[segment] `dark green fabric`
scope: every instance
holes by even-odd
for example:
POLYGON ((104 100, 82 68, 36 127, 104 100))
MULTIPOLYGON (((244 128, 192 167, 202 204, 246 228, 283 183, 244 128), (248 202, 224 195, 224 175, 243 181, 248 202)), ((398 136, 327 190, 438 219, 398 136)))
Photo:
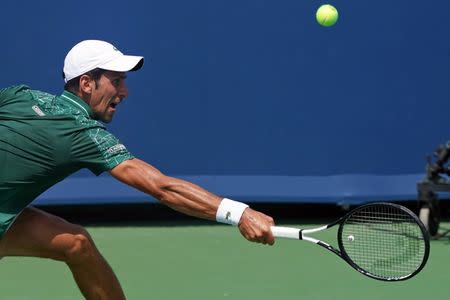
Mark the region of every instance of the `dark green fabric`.
POLYGON ((60 97, 33 90, 26 86, 22 85, 0 90, 0 237, 16 215, 40 194, 69 175, 83 168, 87 168, 97 175, 113 168, 122 162, 133 157, 115 136, 107 131, 102 123, 92 119, 92 113, 90 107, 81 99, 66 91, 60 97))

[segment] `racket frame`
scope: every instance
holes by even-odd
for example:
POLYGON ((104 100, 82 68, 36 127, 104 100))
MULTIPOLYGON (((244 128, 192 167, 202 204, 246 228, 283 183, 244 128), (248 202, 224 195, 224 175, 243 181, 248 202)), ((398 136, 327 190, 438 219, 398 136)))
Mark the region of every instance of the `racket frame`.
POLYGON ((289 227, 274 226, 271 228, 274 235, 276 237, 309 241, 318 245, 332 252, 343 259, 345 261, 353 268, 362 274, 374 279, 385 281, 402 281, 411 278, 421 271, 427 262, 429 255, 430 247, 429 243, 430 239, 428 232, 424 225, 416 215, 412 211, 405 207, 397 204, 385 202, 375 202, 362 205, 352 210, 340 218, 330 224, 314 228, 301 229, 289 227), (356 264, 352 260, 345 251, 342 240, 342 234, 343 226, 346 220, 355 213, 370 206, 379 206, 377 205, 391 206, 401 210, 410 215, 418 225, 423 235, 425 248, 424 255, 421 265, 412 273, 402 277, 387 278, 383 277, 379 277, 372 274, 361 268, 356 264), (323 241, 307 235, 328 229, 338 224, 339 226, 337 235, 338 245, 339 249, 338 249, 323 241))

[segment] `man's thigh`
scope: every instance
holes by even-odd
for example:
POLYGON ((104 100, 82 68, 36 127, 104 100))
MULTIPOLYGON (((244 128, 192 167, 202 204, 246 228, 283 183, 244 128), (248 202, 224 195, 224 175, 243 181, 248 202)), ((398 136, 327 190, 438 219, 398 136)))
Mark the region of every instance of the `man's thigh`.
POLYGON ((0 257, 7 256, 28 256, 50 258, 60 260, 64 260, 64 253, 72 247, 73 236, 83 232, 82 227, 70 223, 61 218, 48 213, 33 207, 27 207, 20 213, 4 235, 0 242, 0 257))

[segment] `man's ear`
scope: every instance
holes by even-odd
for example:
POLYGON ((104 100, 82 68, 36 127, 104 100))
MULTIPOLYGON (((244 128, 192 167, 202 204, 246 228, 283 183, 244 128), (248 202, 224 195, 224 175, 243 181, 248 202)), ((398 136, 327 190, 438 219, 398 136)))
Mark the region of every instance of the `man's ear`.
POLYGON ((95 81, 91 79, 88 75, 81 75, 79 81, 79 88, 81 92, 87 94, 91 94, 95 87, 95 81))

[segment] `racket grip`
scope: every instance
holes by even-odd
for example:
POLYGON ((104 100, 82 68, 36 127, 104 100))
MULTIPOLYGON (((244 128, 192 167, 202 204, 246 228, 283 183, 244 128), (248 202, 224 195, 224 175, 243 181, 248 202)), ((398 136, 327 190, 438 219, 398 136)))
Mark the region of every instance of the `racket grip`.
POLYGON ((300 234, 300 229, 287 227, 273 226, 271 228, 272 234, 273 232, 274 237, 280 238, 297 239, 301 239, 300 234))

